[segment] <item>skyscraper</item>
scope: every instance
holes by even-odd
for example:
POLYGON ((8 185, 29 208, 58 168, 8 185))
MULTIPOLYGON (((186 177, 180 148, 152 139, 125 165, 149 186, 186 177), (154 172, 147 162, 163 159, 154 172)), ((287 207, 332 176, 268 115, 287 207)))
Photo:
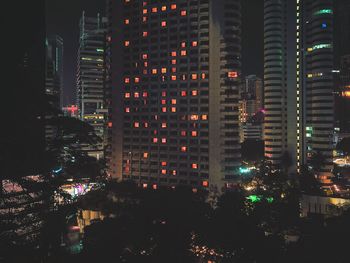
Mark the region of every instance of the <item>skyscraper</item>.
POLYGON ((319 0, 304 0, 298 1, 297 10, 297 167, 306 164, 310 165, 310 159, 316 154, 321 154, 324 158, 321 170, 320 177, 329 177, 332 168, 333 156, 334 108, 334 82, 333 78, 334 62, 334 53, 333 28, 334 18, 333 1, 319 0))
POLYGON ((236 181, 239 175, 240 155, 238 117, 238 104, 241 48, 240 44, 241 26, 241 9, 239 0, 214 0, 158 2, 125 0, 114 1, 112 50, 113 100, 112 177, 120 179, 131 179, 146 185, 168 185, 187 184, 195 187, 222 186, 236 181))
MULTIPOLYGON (((104 105, 104 81, 105 77, 104 68, 104 54, 106 27, 106 18, 100 16, 98 13, 96 17, 87 17, 84 11, 80 20, 80 34, 78 56, 77 89, 77 103, 79 110, 79 115, 82 120, 87 122, 93 126, 97 135, 102 139, 104 138, 105 122, 107 111, 104 105)), ((97 158, 103 157, 103 143, 100 143, 97 148, 85 147, 88 154, 97 158)))

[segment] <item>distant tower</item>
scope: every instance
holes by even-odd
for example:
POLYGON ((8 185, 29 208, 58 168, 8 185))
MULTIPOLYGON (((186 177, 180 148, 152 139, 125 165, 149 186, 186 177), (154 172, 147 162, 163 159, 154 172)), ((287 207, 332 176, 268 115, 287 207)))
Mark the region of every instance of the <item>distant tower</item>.
MULTIPOLYGON (((107 111, 104 104, 104 81, 105 77, 104 68, 104 55, 106 27, 106 18, 99 15, 98 13, 96 17, 86 17, 84 11, 80 20, 80 32, 78 56, 77 89, 77 105, 79 109, 79 115, 80 119, 87 122, 93 126, 97 135, 103 139, 105 130, 105 122, 107 111)), ((104 146, 102 142, 97 149, 85 148, 89 155, 99 158, 103 156, 104 146)))

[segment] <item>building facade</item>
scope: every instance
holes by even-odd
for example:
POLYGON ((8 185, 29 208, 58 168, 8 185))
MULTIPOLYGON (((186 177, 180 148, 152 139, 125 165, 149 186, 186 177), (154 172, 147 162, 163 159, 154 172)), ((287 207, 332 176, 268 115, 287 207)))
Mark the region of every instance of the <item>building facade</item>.
POLYGON ((103 140, 97 147, 92 148, 88 146, 84 148, 88 154, 99 159, 104 156, 104 140, 107 110, 104 102, 105 100, 104 85, 105 74, 104 69, 105 47, 106 23, 107 21, 105 17, 101 17, 98 13, 96 17, 87 17, 84 11, 80 20, 80 32, 78 56, 77 87, 77 103, 79 111, 79 116, 81 120, 86 122, 93 126, 96 134, 103 140))
POLYGON ((241 46, 241 8, 239 0, 209 0, 191 1, 183 0, 155 2, 145 1, 119 0, 114 3, 113 11, 112 58, 112 79, 113 85, 112 100, 113 115, 112 160, 111 174, 116 179, 131 179, 146 185, 172 185, 185 184, 197 187, 206 187, 211 186, 220 188, 237 180, 240 163, 240 154, 238 116, 238 106, 241 46))

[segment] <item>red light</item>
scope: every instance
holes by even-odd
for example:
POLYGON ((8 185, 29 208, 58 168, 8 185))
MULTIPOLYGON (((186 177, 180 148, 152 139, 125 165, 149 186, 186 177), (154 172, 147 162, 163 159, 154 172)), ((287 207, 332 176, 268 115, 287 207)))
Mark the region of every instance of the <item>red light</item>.
POLYGON ((238 76, 238 72, 234 71, 230 71, 229 73, 228 71, 228 77, 231 78, 237 78, 238 76))
POLYGON ((112 126, 112 122, 108 122, 108 127, 111 128, 112 126))

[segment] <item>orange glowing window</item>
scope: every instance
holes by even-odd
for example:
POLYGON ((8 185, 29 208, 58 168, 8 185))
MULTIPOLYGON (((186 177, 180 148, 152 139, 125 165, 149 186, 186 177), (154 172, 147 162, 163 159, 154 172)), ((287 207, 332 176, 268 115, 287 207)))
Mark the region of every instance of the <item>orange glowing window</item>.
POLYGON ((166 21, 161 21, 161 25, 162 27, 166 27, 167 24, 166 21))
POLYGON ((139 77, 135 77, 134 81, 135 83, 139 83, 140 82, 140 78, 139 77))
POLYGON ((162 99, 161 102, 162 105, 165 105, 166 104, 166 100, 164 99, 162 99))
POLYGON ((142 54, 142 59, 146 60, 148 57, 148 55, 146 54, 142 54))
POLYGON ((209 182, 207 181, 203 181, 202 183, 203 187, 208 187, 209 186, 209 182))
POLYGON ((157 190, 157 185, 155 184, 152 186, 153 190, 157 190))
POLYGON ((144 62, 144 67, 148 67, 148 62, 144 62))
POLYGON ((177 6, 176 4, 171 4, 171 9, 174 10, 178 7, 177 6))
POLYGON ((175 113, 176 111, 176 107, 171 107, 171 112, 175 113))
POLYGON ((198 134, 197 131, 192 131, 191 134, 192 137, 197 137, 198 134))
POLYGON ((172 57, 176 57, 177 56, 177 52, 176 51, 172 51, 171 54, 172 57))
POLYGON ((149 154, 148 152, 144 152, 143 154, 143 158, 148 158, 149 154))
POLYGON ((152 74, 157 74, 157 69, 152 69, 152 74))
MULTIPOLYGON (((178 64, 177 63, 177 61, 178 60, 175 59, 171 60, 171 64, 174 65, 178 64)), ((176 54, 175 55, 176 57, 176 54)))
POLYGON ((187 134, 187 132, 183 130, 182 132, 181 130, 181 136, 186 136, 187 134))
POLYGON ((176 170, 173 170, 172 172, 172 176, 173 174, 174 176, 177 174, 176 170))
POLYGON ((228 72, 228 77, 231 78, 237 78, 238 77, 238 73, 235 71, 232 71, 228 72))
POLYGON ((186 46, 186 42, 182 42, 181 45, 182 48, 185 48, 186 46))
POLYGON ((185 91, 181 91, 181 96, 183 97, 187 96, 187 92, 185 91))
POLYGON ((167 139, 166 138, 162 138, 162 140, 161 140, 164 145, 167 141, 167 139))
POLYGON ((191 74, 191 78, 192 80, 196 80, 197 78, 197 74, 191 74))
POLYGON ((167 164, 167 162, 163 161, 161 162, 161 166, 166 166, 167 164))
POLYGON ((153 13, 157 13, 158 11, 157 7, 153 7, 152 10, 153 13))
POLYGON ((192 44, 193 47, 197 47, 198 43, 197 41, 193 41, 192 44))
POLYGON ((139 98, 140 95, 139 92, 135 92, 134 95, 135 98, 139 98))
POLYGON ((166 107, 162 107, 162 111, 163 113, 167 112, 167 108, 166 107))
POLYGON ((167 172, 167 170, 163 169, 161 170, 161 174, 165 175, 167 172))
POLYGON ((190 116, 190 120, 198 120, 199 118, 199 116, 195 114, 193 114, 190 116))
POLYGON ((149 126, 147 122, 145 122, 144 125, 145 128, 149 128, 147 127, 149 126))
POLYGON ((130 93, 128 92, 126 93, 125 94, 125 98, 130 98, 130 93))
POLYGON ((167 7, 166 6, 162 6, 161 9, 162 11, 166 11, 167 9, 167 7))
POLYGON ((172 75, 171 78, 171 80, 175 81, 177 79, 176 75, 172 75))
POLYGON ((181 149, 182 152, 187 152, 187 147, 186 146, 182 146, 181 149))
POLYGON ((142 35, 144 36, 142 37, 147 37, 148 36, 148 32, 146 31, 144 31, 142 35))
POLYGON ((165 74, 167 71, 167 69, 166 68, 162 68, 161 71, 161 73, 165 74))
MULTIPOLYGON (((126 107, 125 110, 126 113, 129 113, 130 112, 130 108, 128 107, 126 107)), ((129 95, 130 95, 130 94, 129 93, 129 95)))
POLYGON ((177 105, 177 100, 176 99, 172 99, 171 102, 171 104, 175 105, 176 103, 177 105))
POLYGON ((187 11, 186 10, 182 10, 181 12, 181 16, 186 16, 187 15, 187 11))
POLYGON ((208 120, 208 116, 206 115, 202 115, 202 120, 208 120))
POLYGON ((197 96, 198 95, 198 91, 196 90, 192 90, 191 94, 192 92, 192 96, 197 96))
POLYGON ((135 128, 139 128, 140 126, 139 122, 135 122, 134 125, 135 128))
POLYGON ((161 94, 163 98, 164 97, 166 96, 166 92, 164 91, 163 90, 161 94))
POLYGON ((198 169, 198 164, 194 163, 192 165, 192 169, 198 169))
POLYGON ((130 0, 125 0, 125 4, 126 3, 130 2, 130 0))
POLYGON ((148 93, 147 92, 143 92, 142 96, 145 98, 148 97, 148 93))
POLYGON ((130 45, 130 41, 125 41, 124 43, 124 47, 125 45, 126 47, 130 45))
POLYGON ((147 17, 143 16, 143 22, 147 22, 147 17))
POLYGON ((202 79, 205 79, 206 78, 206 74, 204 73, 202 73, 201 76, 202 79))
POLYGON ((181 56, 186 56, 187 55, 187 51, 186 50, 182 50, 181 52, 181 56))
POLYGON ((161 127, 163 128, 167 128, 167 123, 162 123, 161 127))
POLYGON ((153 138, 153 143, 157 143, 158 142, 158 138, 153 138))
POLYGON ((125 19, 124 22, 124 24, 128 25, 130 22, 130 20, 129 19, 125 19))
POLYGON ((124 83, 130 83, 130 78, 125 78, 124 81, 124 83))
POLYGON ((148 10, 147 9, 143 9, 143 14, 147 14, 148 12, 148 10))
POLYGON ((142 186, 145 190, 148 186, 148 185, 144 183, 142 186))
POLYGON ((112 122, 108 122, 108 127, 111 128, 112 126, 112 122))

